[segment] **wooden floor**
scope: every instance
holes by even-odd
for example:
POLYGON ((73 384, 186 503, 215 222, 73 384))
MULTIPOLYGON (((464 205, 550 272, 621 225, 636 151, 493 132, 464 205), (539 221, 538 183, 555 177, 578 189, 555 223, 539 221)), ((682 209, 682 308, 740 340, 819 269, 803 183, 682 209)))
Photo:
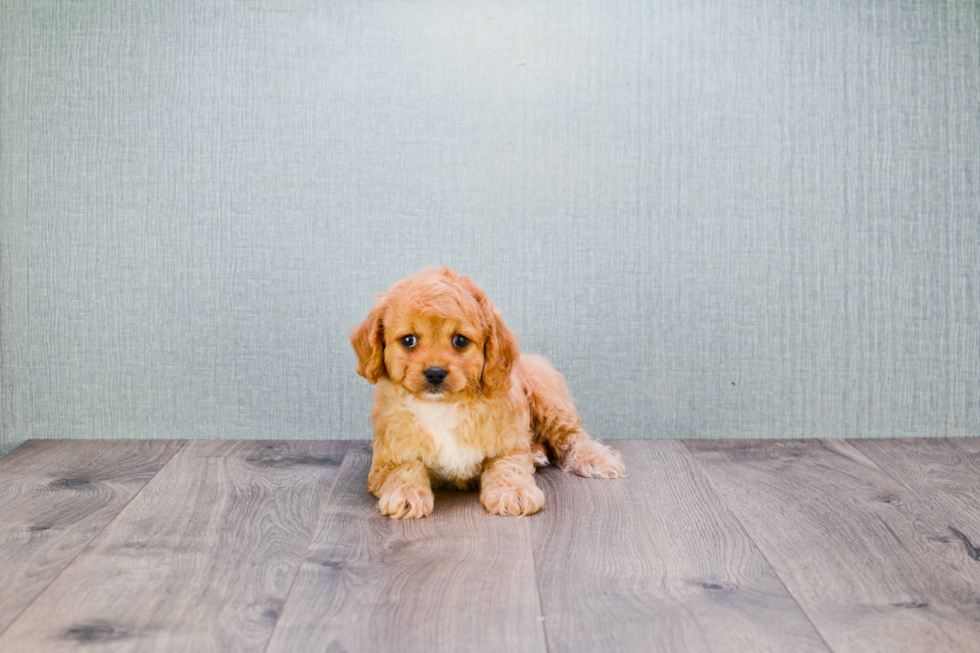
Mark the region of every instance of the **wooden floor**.
POLYGON ((472 493, 442 492, 429 519, 403 522, 380 517, 364 487, 371 453, 363 442, 31 441, 0 460, 0 651, 321 651, 340 652, 503 651, 794 651, 980 651, 980 482, 980 439, 930 440, 685 441, 616 442, 630 473, 625 480, 585 480, 548 467, 537 474, 547 502, 542 513, 526 518, 490 517, 472 493))

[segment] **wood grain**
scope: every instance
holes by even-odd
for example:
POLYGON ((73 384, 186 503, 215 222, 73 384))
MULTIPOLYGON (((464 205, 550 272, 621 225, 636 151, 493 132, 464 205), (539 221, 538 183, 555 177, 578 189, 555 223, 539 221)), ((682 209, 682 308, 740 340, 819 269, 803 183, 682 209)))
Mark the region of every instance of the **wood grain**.
POLYGON ((961 448, 963 443, 951 440, 931 438, 925 439, 851 440, 852 445, 866 455, 888 474, 916 496, 916 504, 928 511, 923 517, 935 522, 947 523, 946 537, 940 536, 940 542, 949 543, 970 559, 980 563, 980 466, 980 453, 971 453, 961 448))
POLYGON ((839 653, 878 651, 977 651, 980 633, 980 565, 963 555, 962 546, 952 543, 945 518, 936 518, 918 496, 879 468, 872 459, 845 441, 691 441, 686 443, 721 494, 833 650, 839 653))
POLYGON ((433 515, 423 520, 399 521, 380 516, 365 486, 371 455, 366 445, 353 445, 345 461, 336 492, 328 506, 270 644, 269 652, 340 651, 379 653, 394 651, 401 653, 453 651, 545 652, 545 643, 541 626, 528 529, 529 518, 492 517, 480 506, 476 493, 438 492, 433 515))
POLYGON ((107 651, 261 651, 266 645, 338 471, 348 443, 315 441, 267 442, 210 442, 189 442, 93 543, 91 552, 67 568, 0 638, 0 650, 21 651, 35 650, 56 651, 89 650, 94 646, 107 651))
POLYGON ((704 474, 681 443, 665 441, 623 442, 614 443, 621 451, 630 476, 620 481, 585 479, 550 468, 539 471, 538 480, 547 497, 544 511, 530 521, 549 651, 828 651, 822 641, 771 568, 710 485, 704 474))
POLYGON ((183 441, 78 441, 35 440, 25 443, 0 461, 0 633, 4 632, 17 617, 85 548, 89 543, 127 504, 182 446, 183 441))
POLYGON ((975 454, 980 452, 980 438, 974 437, 970 438, 950 438, 949 441, 955 447, 967 453, 975 454))

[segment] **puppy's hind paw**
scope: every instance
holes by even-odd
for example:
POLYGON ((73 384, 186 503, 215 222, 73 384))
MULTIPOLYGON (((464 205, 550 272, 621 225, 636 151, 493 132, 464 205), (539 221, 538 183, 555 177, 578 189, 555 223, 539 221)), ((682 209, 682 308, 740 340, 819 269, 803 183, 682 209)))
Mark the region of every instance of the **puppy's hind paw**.
POLYGON ((547 452, 543 445, 537 443, 532 445, 531 452, 532 460, 534 467, 539 468, 549 465, 549 460, 547 452))
POLYGON ((434 497, 430 488, 411 485, 401 485, 382 495, 378 503, 379 512, 394 519, 416 519, 429 516, 432 512, 434 505, 434 497))
POLYGON ((570 471, 584 477, 595 478, 620 478, 626 476, 626 471, 621 459, 620 453, 596 441, 588 440, 577 444, 564 457, 560 466, 564 471, 570 471))

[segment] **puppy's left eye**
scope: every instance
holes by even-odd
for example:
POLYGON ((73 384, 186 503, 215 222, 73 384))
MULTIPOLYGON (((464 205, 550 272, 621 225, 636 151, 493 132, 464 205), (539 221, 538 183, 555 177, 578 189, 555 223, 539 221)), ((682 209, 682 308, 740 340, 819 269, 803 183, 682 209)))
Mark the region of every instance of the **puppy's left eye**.
POLYGON ((470 340, 464 336, 458 334, 453 337, 452 342, 453 346, 458 349, 461 349, 467 346, 470 342, 470 340))

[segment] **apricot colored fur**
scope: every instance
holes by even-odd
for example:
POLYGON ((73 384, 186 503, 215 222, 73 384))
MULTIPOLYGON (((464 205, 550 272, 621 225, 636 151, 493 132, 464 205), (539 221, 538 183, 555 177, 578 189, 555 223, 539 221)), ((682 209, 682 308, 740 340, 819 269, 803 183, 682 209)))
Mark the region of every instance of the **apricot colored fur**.
POLYGON ((469 279, 444 267, 402 279, 380 297, 367 319, 352 329, 350 341, 359 359, 358 372, 376 387, 372 416, 374 428, 373 459, 367 486, 379 498, 378 511, 393 518, 427 517, 433 510, 432 486, 449 485, 461 489, 480 489, 480 501, 491 514, 519 516, 539 511, 545 498, 533 480, 534 468, 550 461, 563 469, 587 477, 614 478, 626 475, 619 454, 588 438, 561 376, 544 357, 519 354, 519 342, 484 292, 469 279), (441 367, 449 373, 441 386, 434 390, 422 373, 430 367, 441 367), (400 343, 405 335, 415 335, 418 343, 410 349, 400 343), (470 343, 459 349, 452 344, 454 336, 463 335, 470 343))

